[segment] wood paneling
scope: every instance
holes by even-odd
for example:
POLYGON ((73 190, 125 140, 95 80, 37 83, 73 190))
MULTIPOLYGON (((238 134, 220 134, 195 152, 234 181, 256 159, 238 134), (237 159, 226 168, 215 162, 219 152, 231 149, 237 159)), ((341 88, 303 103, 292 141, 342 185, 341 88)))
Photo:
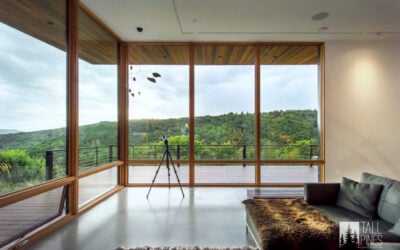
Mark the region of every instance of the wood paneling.
MULTIPOLYGON (((66 51, 67 45, 66 39, 67 35, 66 26, 67 19, 65 9, 66 11, 66 0, 0 0, 0 21, 8 25, 17 29, 61 50, 66 51)), ((94 64, 117 64, 117 38, 101 25, 88 12, 86 8, 81 7, 79 13, 79 30, 80 42, 79 57, 88 62, 94 64)))
POLYGON ((19 30, 60 49, 66 51, 66 1, 62 0, 43 0, 39 1, 27 0, 0 0, 0 21, 19 30))
POLYGON ((255 53, 254 46, 234 45, 201 45, 195 47, 195 64, 202 65, 250 65, 254 64, 255 58, 255 53))
POLYGON ((154 64, 157 65, 171 64, 180 65, 189 64, 189 46, 185 45, 180 45, 160 44, 156 45, 140 44, 131 44, 129 47, 129 64, 133 64, 150 65, 154 64))
MULTIPOLYGON (((153 65, 176 64, 181 65, 189 63, 189 45, 195 46, 194 55, 195 64, 200 65, 253 65, 255 62, 255 50, 256 44, 208 44, 196 43, 180 44, 162 43, 156 44, 138 43, 130 44, 129 51, 129 64, 153 65)), ((260 43, 260 64, 282 65, 317 64, 319 56, 318 53, 319 45, 297 44, 267 44, 260 43)))
POLYGON ((279 65, 288 65, 311 64, 318 64, 319 56, 318 52, 319 50, 319 46, 305 45, 295 45, 290 44, 286 45, 270 45, 262 46, 260 52, 260 64, 279 65))
POLYGON ((92 64, 111 64, 118 65, 118 49, 117 40, 100 25, 89 15, 84 11, 80 8, 79 15, 79 57, 92 64))

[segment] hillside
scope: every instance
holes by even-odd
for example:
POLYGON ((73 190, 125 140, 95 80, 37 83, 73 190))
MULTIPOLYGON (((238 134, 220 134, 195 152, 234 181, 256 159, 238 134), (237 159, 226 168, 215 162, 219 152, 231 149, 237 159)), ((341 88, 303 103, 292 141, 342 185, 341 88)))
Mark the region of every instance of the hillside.
MULTIPOLYGON (((261 139, 263 144, 282 144, 295 143, 303 140, 318 139, 317 111, 313 110, 291 110, 289 111, 276 111, 261 114, 261 139)), ((240 114, 230 113, 217 116, 204 116, 195 118, 196 140, 201 141, 206 144, 254 144, 254 114, 240 114)), ((175 119, 130 120, 129 125, 129 137, 130 144, 148 144, 159 143, 162 134, 169 136, 188 135, 188 129, 186 125, 188 122, 188 118, 177 118, 175 119)), ((23 148, 31 152, 44 150, 65 148, 65 143, 66 133, 65 129, 48 130, 31 132, 23 132, 8 134, 0 134, 0 150, 19 148, 23 148)), ((117 145, 117 122, 101 122, 80 127, 80 146, 109 145, 117 145)))

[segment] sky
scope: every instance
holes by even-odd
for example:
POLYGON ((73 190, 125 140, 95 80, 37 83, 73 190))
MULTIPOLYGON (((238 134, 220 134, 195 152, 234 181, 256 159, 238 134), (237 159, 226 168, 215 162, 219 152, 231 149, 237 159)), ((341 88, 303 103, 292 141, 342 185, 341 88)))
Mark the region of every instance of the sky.
MULTIPOLYGON (((66 53, 60 50, 0 23, 0 113, 0 129, 9 129, 23 131, 32 131, 66 127, 66 53)), ((130 73, 130 79, 134 76, 136 81, 130 80, 129 87, 135 92, 135 97, 129 97, 130 106, 129 115, 131 119, 147 118, 151 119, 188 117, 189 106, 189 67, 181 65, 166 66, 155 65, 135 67, 130 73), (154 71, 162 75, 155 84, 145 79, 154 71)), ((223 66, 195 66, 195 116, 216 115, 232 112, 237 113, 254 113, 254 66, 233 66, 225 65, 223 66)), ((270 66, 261 66, 261 112, 277 110, 298 109, 316 109, 318 101, 317 65, 287 66, 270 66)), ((117 67, 113 65, 92 65, 80 59, 79 70, 79 124, 83 125, 106 121, 117 121, 117 67)))

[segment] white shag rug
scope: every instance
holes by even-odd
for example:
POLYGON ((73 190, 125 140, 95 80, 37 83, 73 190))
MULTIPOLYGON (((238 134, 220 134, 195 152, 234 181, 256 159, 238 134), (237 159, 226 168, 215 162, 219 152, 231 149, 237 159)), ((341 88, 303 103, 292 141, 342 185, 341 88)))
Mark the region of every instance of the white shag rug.
POLYGON ((119 247, 114 250, 258 250, 258 248, 248 247, 150 247, 144 246, 146 247, 134 247, 136 248, 120 247, 119 247))

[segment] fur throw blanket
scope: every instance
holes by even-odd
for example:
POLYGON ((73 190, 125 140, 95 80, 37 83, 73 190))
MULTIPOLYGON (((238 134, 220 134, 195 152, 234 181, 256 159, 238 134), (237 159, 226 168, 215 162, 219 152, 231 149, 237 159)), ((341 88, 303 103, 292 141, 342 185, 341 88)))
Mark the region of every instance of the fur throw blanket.
POLYGON ((277 249, 282 250, 286 249, 295 250, 303 250, 338 249, 339 245, 339 229, 337 224, 329 219, 321 212, 311 207, 303 199, 249 199, 244 201, 247 213, 253 223, 262 248, 266 250, 273 250, 277 249))

